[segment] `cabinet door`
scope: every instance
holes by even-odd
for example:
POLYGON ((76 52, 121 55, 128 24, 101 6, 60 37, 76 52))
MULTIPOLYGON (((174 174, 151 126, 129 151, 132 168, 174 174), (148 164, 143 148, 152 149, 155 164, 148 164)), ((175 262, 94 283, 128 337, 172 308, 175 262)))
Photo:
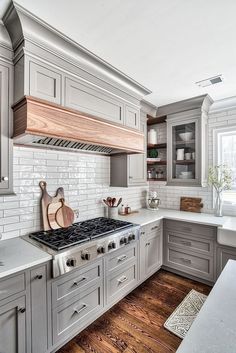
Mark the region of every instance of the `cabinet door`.
POLYGON ((125 110, 125 124, 128 128, 129 127, 136 129, 139 129, 140 123, 140 111, 136 108, 129 105, 126 105, 125 110))
POLYGON ((29 89, 29 94, 36 97, 47 100, 54 103, 61 104, 61 75, 49 67, 46 67, 32 61, 29 61, 29 78, 30 82, 29 89))
MULTIPOLYGON (((146 153, 142 153, 144 154, 137 154, 129 155, 128 158, 128 184, 131 185, 136 185, 145 184, 147 180, 146 179, 146 173, 147 175, 146 168, 146 153)), ((143 132, 145 137, 146 137, 146 115, 144 115, 141 120, 140 127, 141 132, 143 132)))
POLYGON ((224 268, 228 261, 229 260, 236 260, 236 250, 235 248, 225 247, 218 247, 217 250, 217 261, 216 259, 217 265, 217 277, 218 277, 224 268))
POLYGON ((22 297, 0 307, 0 353, 26 353, 26 329, 25 306, 25 297, 22 297))
POLYGON ((12 141, 10 138, 11 121, 10 108, 11 103, 12 105, 11 89, 12 79, 11 74, 10 67, 5 66, 0 64, 0 194, 6 194, 12 192, 12 151, 13 147, 12 145, 12 141))
POLYGON ((75 80, 69 79, 71 78, 66 78, 65 93, 65 106, 87 113, 91 114, 98 117, 121 124, 124 122, 123 117, 123 103, 117 100, 101 91, 92 88, 87 85, 75 80))
POLYGON ((145 247, 146 270, 146 276, 150 275, 157 269, 161 266, 161 239, 160 234, 156 234, 154 235, 149 235, 146 242, 145 247))
POLYGON ((31 353, 45 353, 47 350, 47 305, 46 282, 46 265, 45 265, 38 268, 31 270, 30 275, 31 302, 31 328, 32 344, 31 353))

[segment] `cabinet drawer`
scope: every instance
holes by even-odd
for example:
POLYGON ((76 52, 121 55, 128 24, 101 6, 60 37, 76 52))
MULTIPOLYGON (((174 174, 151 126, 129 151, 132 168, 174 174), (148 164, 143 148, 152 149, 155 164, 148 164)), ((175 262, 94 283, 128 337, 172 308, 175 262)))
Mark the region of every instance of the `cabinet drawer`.
POLYGON ((216 228, 211 226, 206 226, 204 225, 187 222, 176 221, 172 220, 166 220, 165 223, 165 227, 172 230, 183 233, 190 234, 197 234, 201 236, 205 236, 207 237, 214 238, 216 234, 216 228))
POLYGON ((65 106, 88 113, 107 120, 112 121, 123 124, 123 114, 124 112, 123 103, 109 96, 104 94, 102 91, 100 92, 78 81, 73 80, 69 78, 66 78, 65 97, 65 106))
POLYGON ((179 247, 182 249, 185 249, 185 254, 189 250, 194 251, 208 255, 213 256, 213 240, 203 239, 204 238, 196 239, 195 237, 189 236, 184 236, 184 235, 169 231, 166 232, 166 237, 168 237, 164 240, 168 243, 166 244, 179 247))
POLYGON ((102 288, 97 286, 96 287, 92 287, 73 298, 69 301, 57 308, 53 310, 53 326, 53 341, 54 343, 62 339, 67 336, 71 335, 75 330, 81 329, 86 326, 86 323, 92 321, 92 317, 98 313, 102 309, 103 305, 102 288))
POLYGON ((167 250, 165 265, 179 270, 198 277, 201 278, 213 281, 214 280, 213 265, 213 258, 209 257, 210 258, 200 256, 200 255, 182 252, 178 249, 170 247, 167 250))
POLYGON ((108 303, 110 303, 125 296, 135 285, 137 282, 137 266, 136 262, 130 265, 124 270, 113 273, 109 276, 107 286, 107 295, 108 303))
POLYGON ((59 305, 66 300, 86 289, 91 286, 96 284, 101 280, 102 268, 102 260, 94 264, 87 266, 83 269, 64 276, 58 280, 52 283, 52 295, 53 307, 59 305))
POLYGON ((37 63, 30 61, 29 66, 29 73, 30 81, 29 90, 29 94, 36 97, 47 100, 51 102, 61 104, 61 75, 47 67, 42 66, 37 63))
POLYGON ((118 251, 111 254, 109 256, 107 260, 107 267, 109 271, 117 270, 118 269, 129 261, 132 260, 134 260, 137 255, 136 254, 136 245, 129 245, 126 247, 124 247, 118 251))
POLYGON ((10 296, 18 293, 25 290, 25 275, 23 272, 22 274, 16 275, 16 276, 1 280, 0 283, 0 300, 4 299, 10 296))

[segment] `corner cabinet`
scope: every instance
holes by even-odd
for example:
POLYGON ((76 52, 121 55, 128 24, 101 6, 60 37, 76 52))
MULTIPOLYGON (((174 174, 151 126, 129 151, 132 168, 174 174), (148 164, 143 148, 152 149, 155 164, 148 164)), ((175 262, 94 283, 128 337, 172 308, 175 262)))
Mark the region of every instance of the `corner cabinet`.
MULTIPOLYGON (((147 174, 146 169, 147 171, 146 162, 146 151, 142 154, 122 155, 117 155, 111 156, 111 165, 110 186, 120 187, 124 187, 144 185, 147 183, 146 174, 147 174)), ((141 112, 140 127, 140 131, 144 134, 145 138, 145 146, 144 150, 146 150, 146 121, 147 119, 145 114, 141 112)))
POLYGON ((13 183, 12 179, 13 177, 12 167, 13 163, 12 155, 13 153, 13 143, 11 138, 12 132, 12 115, 11 108, 13 96, 12 92, 13 84, 13 75, 12 66, 0 60, 0 195, 3 195, 12 193, 13 183))
POLYGON ((207 96, 206 99, 208 101, 199 108, 176 113, 167 115, 167 181, 167 185, 182 186, 206 186, 207 180, 207 149, 208 143, 207 139, 208 135, 207 127, 208 123, 208 113, 210 102, 207 96))

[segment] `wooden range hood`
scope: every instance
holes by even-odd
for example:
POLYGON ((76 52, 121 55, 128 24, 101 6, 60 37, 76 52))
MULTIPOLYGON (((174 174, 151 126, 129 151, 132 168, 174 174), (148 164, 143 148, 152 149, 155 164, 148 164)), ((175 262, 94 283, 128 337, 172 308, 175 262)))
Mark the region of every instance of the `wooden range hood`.
POLYGON ((123 153, 144 153, 144 135, 138 131, 113 123, 108 122, 97 118, 91 115, 87 114, 36 98, 29 96, 25 96, 22 100, 13 106, 14 118, 14 131, 13 138, 15 143, 24 144, 38 144, 51 145, 48 147, 54 147, 86 150, 92 152, 100 152, 108 154, 123 153))

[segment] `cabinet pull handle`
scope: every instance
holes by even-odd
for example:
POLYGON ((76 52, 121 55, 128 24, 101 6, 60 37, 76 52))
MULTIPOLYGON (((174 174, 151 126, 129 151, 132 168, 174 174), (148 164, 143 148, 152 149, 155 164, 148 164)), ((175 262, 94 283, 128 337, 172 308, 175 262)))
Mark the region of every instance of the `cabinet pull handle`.
POLYGON ((155 226, 150 229, 153 230, 160 228, 159 227, 159 226, 155 226))
POLYGON ((139 234, 144 235, 145 235, 145 232, 143 231, 139 234))
POLYGON ((131 176, 129 176, 129 179, 133 179, 133 177, 131 176))
POLYGON ((26 309, 27 308, 19 308, 18 312, 19 310, 19 313, 25 313, 26 309))
POLYGON ((74 312, 77 314, 80 314, 83 310, 87 308, 87 304, 83 304, 81 308, 80 309, 74 308, 74 312))
POLYGON ((10 179, 6 176, 3 176, 2 179, 2 181, 8 181, 10 179))
POLYGON ((75 281, 72 283, 76 286, 79 286, 79 284, 82 284, 80 283, 84 281, 88 279, 85 277, 82 278, 77 281, 75 281))
POLYGON ((186 263, 187 263, 191 264, 191 260, 189 259, 184 258, 180 258, 180 260, 186 263))
POLYGON ((120 262, 121 262, 127 259, 127 255, 123 255, 117 258, 119 263, 120 262))
POLYGON ((37 279, 41 280, 43 277, 43 275, 41 274, 40 275, 36 275, 35 278, 36 279, 37 279))
POLYGON ((181 244, 188 246, 192 246, 192 243, 187 241, 181 241, 181 244))
POLYGON ((149 246, 150 244, 150 242, 148 242, 144 245, 149 246))
POLYGON ((128 278, 125 276, 124 276, 119 279, 118 280, 119 283, 124 283, 128 278))

